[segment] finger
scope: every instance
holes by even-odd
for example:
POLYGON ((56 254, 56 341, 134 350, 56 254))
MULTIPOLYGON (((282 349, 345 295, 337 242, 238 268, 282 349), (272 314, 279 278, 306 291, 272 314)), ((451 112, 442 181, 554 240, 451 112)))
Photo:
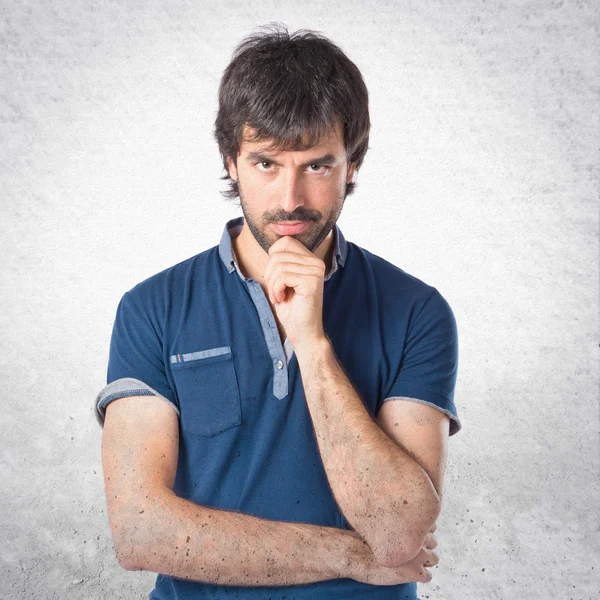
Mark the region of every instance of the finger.
POLYGON ((285 300, 285 292, 286 286, 284 286, 282 291, 277 291, 274 286, 270 294, 270 299, 272 304, 276 304, 281 301, 285 300))
POLYGON ((288 251, 284 251, 280 252, 275 252, 269 255, 269 263, 274 262, 290 262, 308 264, 312 262, 316 263, 319 259, 315 255, 308 256, 306 255, 288 251))
POLYGON ((269 270, 269 273, 265 272, 265 280, 274 279, 283 272, 288 273, 306 275, 322 276, 322 269, 318 266, 313 264, 299 263, 278 263, 269 270))
POLYGON ((426 561, 423 562, 424 566, 431 567, 437 565, 439 562, 439 556, 436 552, 432 551, 431 551, 426 561))
POLYGON ((273 275, 270 285, 270 294, 272 298, 272 302, 276 303, 285 301, 286 295, 286 289, 289 287, 294 289, 302 284, 302 275, 286 271, 282 271, 273 275))
POLYGON ((270 281, 275 278, 280 272, 285 271, 309 274, 324 275, 324 271, 320 265, 304 261, 300 262, 277 261, 275 262, 269 262, 263 275, 263 281, 268 285, 270 281))
POLYGON ((287 287, 296 288, 303 285, 308 291, 309 287, 315 285, 315 290, 321 278, 320 272, 315 272, 315 267, 304 265, 294 265, 294 270, 286 269, 273 273, 267 284, 269 291, 269 296, 277 302, 285 300, 285 290, 287 287))
POLYGON ((312 265, 325 268, 325 262, 311 253, 310 255, 295 253, 297 252, 283 251, 281 252, 275 252, 269 255, 269 264, 282 262, 287 263, 295 263, 312 265))
POLYGON ((428 568, 423 568, 421 577, 418 582, 425 583, 429 583, 432 579, 432 575, 428 568))

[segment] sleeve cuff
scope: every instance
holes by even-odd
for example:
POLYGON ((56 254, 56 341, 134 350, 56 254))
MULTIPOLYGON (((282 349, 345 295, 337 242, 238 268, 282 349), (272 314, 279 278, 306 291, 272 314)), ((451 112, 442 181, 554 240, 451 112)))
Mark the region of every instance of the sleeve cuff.
POLYGON ((96 397, 94 404, 95 417, 100 426, 104 427, 105 413, 106 407, 110 402, 119 398, 135 396, 157 396, 169 404, 175 411, 179 418, 180 414, 178 407, 165 397, 143 382, 133 378, 122 378, 114 381, 104 387, 96 397))
POLYGON ((389 400, 395 399, 399 399, 421 403, 436 409, 445 414, 450 418, 449 429, 449 437, 455 434, 462 429, 462 425, 458 417, 450 410, 443 408, 432 402, 417 398, 402 396, 391 396, 386 398, 385 398, 382 404, 389 400))

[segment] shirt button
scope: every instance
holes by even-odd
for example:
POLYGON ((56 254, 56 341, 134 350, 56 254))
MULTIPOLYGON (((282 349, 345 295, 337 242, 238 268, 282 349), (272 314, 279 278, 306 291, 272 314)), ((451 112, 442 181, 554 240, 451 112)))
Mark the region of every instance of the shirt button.
POLYGON ((276 364, 277 369, 282 369, 283 367, 283 362, 280 360, 278 360, 276 364))

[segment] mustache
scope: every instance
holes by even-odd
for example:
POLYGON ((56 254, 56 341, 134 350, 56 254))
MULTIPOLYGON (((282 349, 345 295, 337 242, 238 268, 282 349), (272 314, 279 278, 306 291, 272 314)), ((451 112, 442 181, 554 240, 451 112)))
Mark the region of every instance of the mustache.
POLYGON ((274 223, 295 222, 306 222, 317 221, 319 217, 300 217, 296 216, 296 217, 292 216, 288 217, 287 216, 282 218, 275 218, 270 221, 274 223))

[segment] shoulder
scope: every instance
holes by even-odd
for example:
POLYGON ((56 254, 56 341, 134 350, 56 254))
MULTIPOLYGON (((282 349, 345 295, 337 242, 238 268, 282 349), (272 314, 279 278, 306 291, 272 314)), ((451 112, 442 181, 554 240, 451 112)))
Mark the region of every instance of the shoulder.
POLYGON ((411 303, 416 302, 424 303, 432 296, 440 294, 435 287, 380 256, 349 241, 349 250, 352 254, 352 265, 358 270, 352 275, 370 278, 376 292, 386 298, 407 301, 411 303))
POLYGON ((389 261, 349 241, 349 262, 351 279, 364 282, 365 293, 371 298, 370 302, 381 308, 387 324, 394 332, 397 327, 407 332, 415 322, 443 325, 450 329, 456 329, 456 320, 452 309, 447 300, 435 286, 406 271, 389 261))
POLYGON ((218 247, 214 246, 199 254, 195 255, 146 278, 135 285, 123 295, 122 302, 128 307, 133 307, 158 334, 162 336, 166 329, 168 323, 173 324, 173 319, 177 320, 185 304, 185 299, 196 282, 207 283, 215 280, 214 271, 219 268, 217 263, 220 259, 217 251, 218 247))
POLYGON ((217 245, 167 268, 139 282, 125 293, 135 302, 141 304, 150 299, 161 299, 182 293, 192 279, 202 278, 206 273, 207 269, 214 268, 214 261, 218 258, 217 245))

